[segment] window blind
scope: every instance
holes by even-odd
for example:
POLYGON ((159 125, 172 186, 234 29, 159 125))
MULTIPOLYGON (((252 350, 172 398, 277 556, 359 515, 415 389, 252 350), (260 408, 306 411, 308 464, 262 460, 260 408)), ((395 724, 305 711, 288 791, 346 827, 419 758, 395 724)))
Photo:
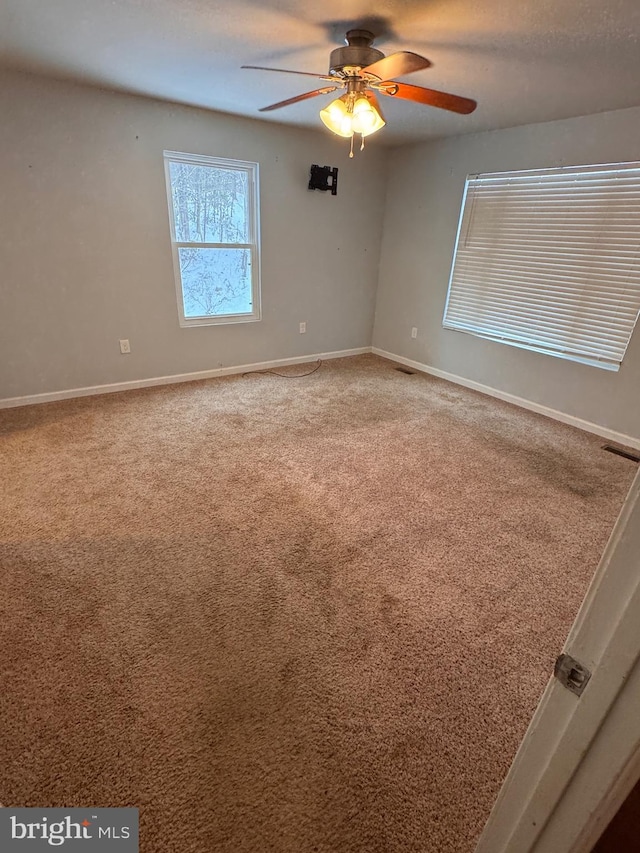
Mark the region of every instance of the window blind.
POLYGON ((619 369, 640 311, 640 163, 608 165, 474 175, 467 177, 443 323, 443 327, 613 370, 619 369))

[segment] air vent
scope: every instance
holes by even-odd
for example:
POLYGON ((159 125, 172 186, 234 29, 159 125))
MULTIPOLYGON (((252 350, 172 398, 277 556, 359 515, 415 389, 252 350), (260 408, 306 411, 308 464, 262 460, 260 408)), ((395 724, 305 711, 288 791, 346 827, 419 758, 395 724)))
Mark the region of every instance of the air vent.
POLYGON ((394 369, 399 372, 409 375, 414 375, 416 371, 413 371, 407 368, 403 367, 395 367, 394 369))
POLYGON ((602 449, 609 452, 620 456, 630 460, 636 463, 640 463, 640 456, 636 454, 632 453, 620 448, 610 445, 604 445, 602 449))

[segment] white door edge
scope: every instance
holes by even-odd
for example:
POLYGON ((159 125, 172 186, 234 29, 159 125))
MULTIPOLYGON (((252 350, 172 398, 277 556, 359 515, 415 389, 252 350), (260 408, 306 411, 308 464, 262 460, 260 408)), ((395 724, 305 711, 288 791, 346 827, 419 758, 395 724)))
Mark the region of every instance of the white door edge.
MULTIPOLYGON (((632 732, 608 730, 604 724, 609 714, 626 703, 624 688, 630 678, 640 654, 640 474, 635 478, 564 648, 592 672, 591 680, 579 698, 551 677, 504 783, 476 848, 476 853, 532 853, 544 850, 547 838, 554 837, 554 853, 570 853, 579 833, 585 829, 593 809, 581 815, 573 813, 572 830, 559 831, 553 815, 560 812, 563 800, 576 795, 571 786, 585 786, 585 778, 576 772, 592 750, 602 750, 604 741, 596 737, 602 727, 601 735, 615 743, 623 763, 629 762, 637 749, 632 732)), ((622 768, 612 766, 606 771, 610 777, 598 780, 604 796, 613 788, 622 768)), ((576 801, 588 802, 585 791, 576 801)))

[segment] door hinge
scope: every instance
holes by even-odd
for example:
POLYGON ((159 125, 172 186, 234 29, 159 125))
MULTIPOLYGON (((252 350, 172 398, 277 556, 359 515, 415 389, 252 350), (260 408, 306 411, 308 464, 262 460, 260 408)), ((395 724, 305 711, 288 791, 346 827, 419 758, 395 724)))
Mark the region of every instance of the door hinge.
POLYGON ((591 676, 591 672, 581 663, 566 653, 562 653, 558 657, 555 663, 554 670, 554 674, 561 684, 578 696, 582 694, 591 676))

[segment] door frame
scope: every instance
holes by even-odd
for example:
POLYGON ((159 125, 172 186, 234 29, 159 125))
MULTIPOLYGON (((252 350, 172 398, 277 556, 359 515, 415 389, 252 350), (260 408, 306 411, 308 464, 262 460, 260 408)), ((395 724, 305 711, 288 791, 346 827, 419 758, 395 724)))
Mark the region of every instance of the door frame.
MULTIPOLYGON (((640 746, 623 767, 610 789, 602 798, 586 822, 571 849, 571 853, 591 853, 592 849, 631 791, 640 778, 640 746)), ((636 702, 636 713, 640 703, 636 702)))
POLYGON ((635 780, 634 775, 640 768, 640 634, 640 471, 635 478, 563 649, 590 670, 592 677, 579 698, 551 676, 476 847, 476 853, 588 853, 606 817, 615 812, 635 780))

